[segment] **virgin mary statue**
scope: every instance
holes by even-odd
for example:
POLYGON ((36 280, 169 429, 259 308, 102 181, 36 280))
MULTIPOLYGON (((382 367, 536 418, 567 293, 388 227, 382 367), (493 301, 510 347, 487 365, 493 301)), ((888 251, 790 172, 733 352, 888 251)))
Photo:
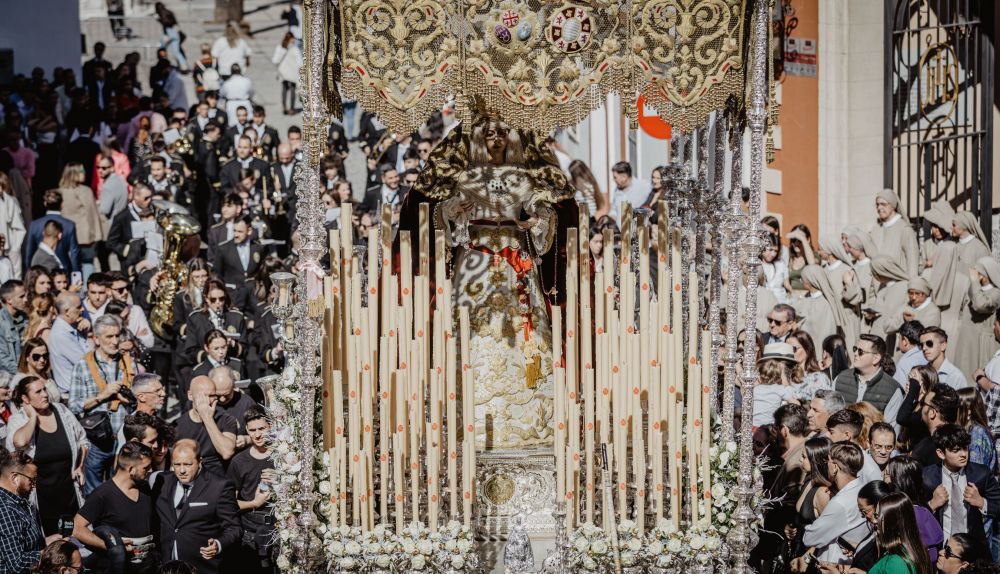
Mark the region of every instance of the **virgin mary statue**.
POLYGON ((432 227, 445 231, 449 248, 449 262, 434 261, 434 265, 449 264, 455 303, 469 308, 471 329, 469 355, 475 389, 477 447, 483 449, 525 449, 552 444, 553 390, 551 306, 558 303, 564 282, 565 230, 578 221, 574 193, 550 151, 539 145, 534 135, 509 128, 501 121, 482 118, 463 134, 463 126, 456 127, 436 148, 405 203, 401 221, 415 226, 417 204, 428 201, 432 207, 432 227))

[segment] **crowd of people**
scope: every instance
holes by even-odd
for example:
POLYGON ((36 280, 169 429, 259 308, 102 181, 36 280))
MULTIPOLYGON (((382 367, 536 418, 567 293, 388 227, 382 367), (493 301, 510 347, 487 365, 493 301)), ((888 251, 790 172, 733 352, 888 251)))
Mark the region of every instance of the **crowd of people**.
MULTIPOLYGON (((165 41, 148 78, 139 78, 138 53, 112 64, 98 42, 78 81, 72 68, 36 71, 0 89, 0 458, 0 573, 274 572, 273 471, 260 377, 281 372, 284 362, 270 274, 297 269, 296 171, 302 158, 302 129, 271 127, 246 71, 253 51, 235 22, 196 59, 186 56, 177 18, 162 3, 156 6, 165 41), (164 253, 173 240, 162 226, 176 213, 190 214, 201 232, 179 241, 187 281, 165 302, 161 285, 171 280, 164 253), (191 73, 196 91, 189 95, 180 77, 191 73)), ((931 232, 921 243, 891 190, 879 193, 871 228, 852 226, 815 244, 807 226, 797 225, 783 238, 777 218, 762 221, 771 232, 758 279, 743 277, 741 290, 756 288, 762 311, 757 321, 759 387, 739 415, 752 417, 758 454, 768 461, 764 485, 778 501, 768 510, 754 562, 764 572, 989 573, 1000 554, 1000 509, 996 441, 1000 432, 1000 269, 974 216, 941 202, 923 216, 931 232)), ((411 135, 394 134, 353 102, 345 102, 345 120, 331 123, 320 168, 327 225, 336 229, 344 204, 351 204, 356 237, 364 237, 383 205, 392 206, 393 222, 434 148, 456 121, 448 107, 411 135), (365 155, 364 189, 354 191, 344 166, 351 152, 365 155)), ((666 168, 655 168, 646 181, 625 161, 612 166, 613 184, 605 189, 584 162, 572 158, 551 138, 546 142, 591 215, 591 264, 600 270, 607 232, 616 242, 625 206, 653 208, 667 193, 666 168)), ((271 58, 282 84, 282 114, 297 113, 296 83, 301 57, 300 14, 288 11, 289 29, 271 58)))

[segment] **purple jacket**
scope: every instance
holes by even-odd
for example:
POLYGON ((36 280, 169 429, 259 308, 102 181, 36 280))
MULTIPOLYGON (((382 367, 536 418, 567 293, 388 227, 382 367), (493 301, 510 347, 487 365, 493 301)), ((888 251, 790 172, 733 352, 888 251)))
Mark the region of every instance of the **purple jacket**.
POLYGON ((931 564, 936 563, 938 554, 938 550, 942 547, 944 540, 943 530, 935 517, 931 511, 925 507, 920 505, 914 506, 917 525, 921 539, 930 554, 931 564))

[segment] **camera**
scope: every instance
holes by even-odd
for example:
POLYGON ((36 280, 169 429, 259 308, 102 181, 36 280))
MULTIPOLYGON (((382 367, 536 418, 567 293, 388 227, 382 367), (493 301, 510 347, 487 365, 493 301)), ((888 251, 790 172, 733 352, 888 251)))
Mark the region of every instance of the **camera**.
POLYGON ((124 400, 123 402, 127 403, 128 405, 133 406, 137 404, 137 398, 129 387, 123 386, 119 389, 118 393, 124 400))

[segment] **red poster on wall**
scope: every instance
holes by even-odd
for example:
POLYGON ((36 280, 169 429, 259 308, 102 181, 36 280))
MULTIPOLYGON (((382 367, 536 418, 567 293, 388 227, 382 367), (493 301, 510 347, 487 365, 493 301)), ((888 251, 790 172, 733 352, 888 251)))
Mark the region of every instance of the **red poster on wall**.
POLYGON ((671 126, 655 114, 646 115, 644 107, 645 105, 645 96, 640 95, 637 101, 638 119, 639 125, 643 131, 653 138, 663 140, 670 140, 672 131, 671 126))

